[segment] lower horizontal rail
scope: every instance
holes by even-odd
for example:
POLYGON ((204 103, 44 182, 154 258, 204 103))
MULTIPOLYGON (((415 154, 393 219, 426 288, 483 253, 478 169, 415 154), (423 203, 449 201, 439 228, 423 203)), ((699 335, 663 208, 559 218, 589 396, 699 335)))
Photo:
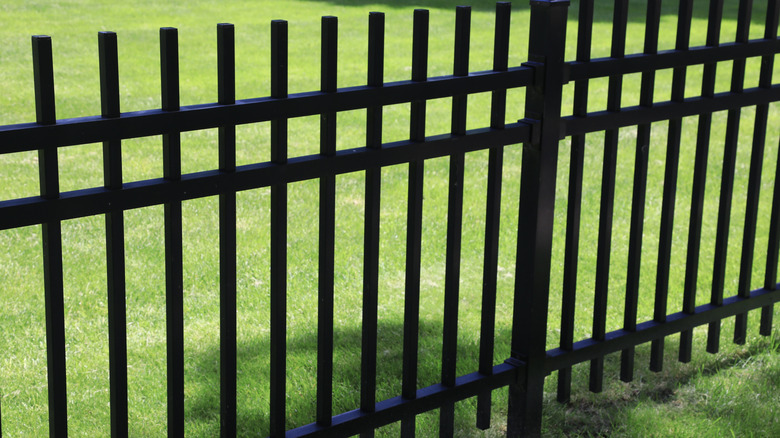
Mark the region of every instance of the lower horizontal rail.
POLYGON ((780 287, 774 290, 760 289, 752 291, 749 298, 742 298, 738 296, 733 296, 724 300, 722 306, 707 304, 696 307, 694 313, 688 314, 681 312, 668 315, 666 322, 648 321, 637 325, 636 331, 618 330, 608 333, 605 340, 600 342, 592 339, 588 339, 576 342, 571 350, 555 349, 547 351, 546 369, 548 373, 561 369, 634 346, 720 320, 775 303, 780 301, 780 287))
POLYGON ((312 437, 348 437, 373 428, 377 428, 400 420, 410 415, 415 415, 438 408, 445 402, 454 402, 475 396, 485 391, 500 388, 517 381, 518 377, 524 374, 524 364, 520 362, 516 364, 503 363, 493 367, 493 373, 488 375, 477 372, 457 378, 455 386, 448 387, 441 384, 437 384, 418 390, 416 399, 405 399, 399 396, 377 403, 375 411, 370 413, 359 410, 350 411, 333 417, 332 426, 324 427, 314 423, 286 432, 286 438, 312 437))
POLYGON ((269 186, 273 184, 288 183, 364 170, 371 167, 382 167, 485 149, 492 147, 523 143, 529 140, 530 126, 519 121, 502 129, 483 128, 468 131, 466 135, 445 134, 426 138, 426 142, 402 141, 384 144, 381 150, 375 150, 364 147, 338 151, 335 156, 329 157, 314 155, 290 158, 286 164, 262 163, 239 166, 231 173, 212 170, 183 175, 180 181, 157 179, 127 183, 120 190, 110 190, 100 187, 62 193, 58 199, 44 199, 40 197, 21 198, 0 202, 0 230, 33 225, 58 220, 64 220, 161 204, 167 202, 193 199, 269 186))

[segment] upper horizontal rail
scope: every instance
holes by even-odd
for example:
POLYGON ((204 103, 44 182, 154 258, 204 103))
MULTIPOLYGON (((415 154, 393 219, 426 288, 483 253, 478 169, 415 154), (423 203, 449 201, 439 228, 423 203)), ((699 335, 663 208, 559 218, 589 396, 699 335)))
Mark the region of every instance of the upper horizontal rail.
MULTIPOLYGON (((172 132, 183 132, 267 121, 281 113, 290 118, 319 114, 326 109, 338 111, 361 109, 373 105, 390 105, 422 100, 450 97, 456 94, 469 94, 528 86, 533 83, 534 74, 531 67, 522 66, 512 68, 505 72, 491 71, 474 72, 464 77, 448 75, 428 79, 424 82, 402 81, 388 83, 381 87, 358 86, 342 88, 335 93, 307 92, 293 94, 283 100, 268 97, 240 100, 228 105, 213 103, 184 106, 178 111, 149 110, 126 112, 117 117, 91 116, 58 120, 56 124, 44 126, 36 123, 28 123, 0 126, 0 154, 28 151, 44 148, 94 143, 109 140, 154 136, 172 132)), ((570 80, 590 79, 618 74, 626 74, 759 56, 780 52, 780 39, 767 40, 753 40, 747 43, 729 43, 714 47, 696 47, 689 50, 673 50, 650 54, 629 55, 624 58, 601 58, 586 62, 572 62, 568 64, 570 80)), ((567 131, 569 135, 582 130, 575 128, 567 131)), ((588 129, 588 133, 602 129, 588 129)))
POLYGON ((732 109, 780 101, 780 85, 776 85, 769 88, 762 88, 758 87, 747 89, 740 93, 730 92, 719 93, 712 97, 694 97, 686 99, 682 102, 669 101, 656 103, 652 107, 638 106, 624 107, 619 111, 606 111, 592 112, 583 117, 569 116, 563 118, 565 127, 563 137, 601 131, 609 129, 633 126, 672 119, 712 113, 732 109))
POLYGON ((715 47, 703 46, 695 47, 685 50, 675 50, 661 51, 656 54, 634 54, 619 58, 605 57, 582 62, 575 61, 568 64, 569 72, 568 80, 575 80, 590 79, 615 75, 627 74, 712 63, 767 55, 771 54, 780 53, 780 39, 757 39, 744 43, 725 43, 715 47))
POLYGON ((96 143, 101 141, 152 136, 175 132, 184 132, 267 121, 282 115, 291 118, 320 114, 327 111, 343 111, 405 103, 413 101, 450 97, 457 94, 471 94, 527 86, 533 82, 533 70, 526 67, 516 67, 504 72, 489 71, 475 72, 461 78, 450 75, 432 78, 424 82, 406 81, 387 83, 380 87, 359 86, 340 89, 335 93, 311 92, 292 94, 287 98, 279 99, 267 97, 236 101, 235 104, 222 105, 215 103, 182 106, 179 111, 147 110, 123 113, 120 117, 111 118, 94 116, 59 120, 55 125, 42 126, 36 123, 29 123, 0 126, 0 154, 28 151, 45 148, 96 143))

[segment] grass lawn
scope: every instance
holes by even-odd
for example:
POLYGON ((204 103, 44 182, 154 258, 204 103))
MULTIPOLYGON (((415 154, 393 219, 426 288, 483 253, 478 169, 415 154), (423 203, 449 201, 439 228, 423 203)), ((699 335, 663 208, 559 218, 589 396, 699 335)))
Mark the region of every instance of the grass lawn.
MULTIPOLYGON (((429 76, 451 74, 455 0, 410 1, 312 0, 152 2, 148 0, 120 3, 101 0, 8 0, 0 6, 4 23, 0 30, 0 125, 34 121, 30 34, 47 34, 53 37, 58 118, 100 114, 96 32, 109 29, 118 33, 122 111, 160 108, 158 27, 179 28, 182 106, 216 101, 216 23, 236 24, 237 99, 269 95, 270 20, 280 18, 290 21, 290 93, 318 90, 320 15, 339 16, 339 87, 365 84, 368 12, 386 12, 386 82, 410 78, 412 9, 423 6, 431 10, 429 76)), ((720 354, 704 353, 705 328, 696 329, 693 362, 677 364, 677 336, 668 339, 664 372, 648 372, 649 345, 638 347, 636 378, 631 384, 618 381, 619 356, 607 356, 604 394, 587 393, 587 364, 575 367, 572 403, 561 406, 554 401, 556 376, 547 379, 544 430, 546 436, 780 436, 780 330, 769 338, 758 337, 758 313, 750 315, 747 345, 731 345, 733 320, 724 321, 720 354)), ((0 231, 0 400, 3 436, 42 436, 48 433, 44 302, 40 226, 0 231)), ((63 222, 69 431, 74 437, 110 435, 104 222, 101 216, 63 222)), ((166 362, 163 210, 161 206, 126 212, 127 314, 130 435, 163 436, 166 432, 166 362)), ((217 436, 219 427, 218 218, 216 197, 184 202, 185 338, 185 400, 187 436, 217 436)), ((269 189, 238 193, 238 435, 268 435, 269 277, 269 189)), ((315 420, 317 245, 317 180, 289 186, 288 287, 288 427, 297 427, 315 420)), ((359 407, 364 173, 338 176, 336 219, 334 411, 341 412, 359 407)), ((382 169, 378 374, 378 400, 400 395, 406 227, 407 166, 382 169)), ((426 160, 423 223, 419 387, 439 382, 445 257, 448 160, 426 160)), ((458 358, 459 375, 477 370, 487 167, 486 151, 466 155, 458 358)), ((587 136, 575 340, 590 336, 595 274, 603 132, 587 136)), ((509 356, 521 152, 520 145, 505 148, 495 358, 498 363, 509 356)), ((607 330, 622 328, 636 127, 620 130, 607 330)), ((668 123, 653 124, 645 219, 639 321, 652 318, 668 123)), ((683 127, 671 266, 669 313, 681 310, 697 119, 688 118, 683 127)), ((709 302, 726 114, 713 116, 697 304, 709 302)), ((726 297, 736 294, 755 109, 747 108, 742 113, 726 278, 726 297)), ((561 142, 556 204, 548 340, 548 349, 558 345, 570 141, 561 142)), ((761 287, 765 270, 768 224, 780 132, 780 112, 774 103, 770 110, 751 290, 761 287)), ((94 144, 60 149, 61 189, 67 191, 102 185, 102 148, 94 144)), ((37 153, 0 154, 0 200, 38 195, 37 153)), ((124 182, 162 177, 161 139, 157 137, 123 141, 124 182)), ((470 70, 489 70, 492 64, 493 1, 473 1, 470 70)), ((182 134, 184 173, 217 168, 217 130, 182 134)), ((475 400, 457 403, 456 428, 462 436, 498 436, 504 432, 507 389, 494 392, 494 427, 485 433, 474 429, 475 400)), ((238 127, 238 160, 240 164, 269 161, 269 124, 261 123, 238 127)), ((316 116, 290 120, 290 156, 318 153, 319 126, 316 116)), ((514 2, 509 66, 526 61, 529 8, 524 0, 514 2)), ((364 146, 365 110, 339 113, 338 148, 364 146)), ((611 1, 597 5, 593 57, 608 56, 610 46, 611 1)), ((408 138, 409 105, 385 108, 384 141, 408 138)), ((627 53, 642 52, 645 1, 630 0, 627 53)), ((429 102, 427 135, 449 131, 450 99, 429 102)), ((673 48, 676 24, 676 2, 664 2, 660 49, 673 48)), ((489 95, 470 96, 468 128, 488 126, 489 95)), ((691 46, 705 44, 707 1, 696 1, 691 46)), ((607 79, 592 80, 589 111, 605 109, 607 79)), ((509 90, 507 122, 523 118, 524 90, 509 90)), ((737 2, 726 2, 721 41, 734 40, 737 2)), ((430 412, 418 418, 419 437, 437 433, 438 413, 430 412)), ((623 104, 638 104, 639 74, 626 77, 623 104)), ((672 71, 660 71, 655 92, 656 101, 668 100, 672 71)), ((763 36, 764 2, 756 2, 750 38, 763 36)), ((567 58, 575 57, 577 2, 572 2, 567 58)), ((691 67, 688 74, 687 96, 699 95, 702 67, 691 67)), ((726 91, 730 85, 731 63, 719 63, 716 91, 726 91)), ((759 61, 750 59, 745 87, 757 85, 759 61)), ((573 86, 566 86, 564 114, 570 114, 573 86)), ((379 436, 398 436, 398 424, 379 429, 379 436)))

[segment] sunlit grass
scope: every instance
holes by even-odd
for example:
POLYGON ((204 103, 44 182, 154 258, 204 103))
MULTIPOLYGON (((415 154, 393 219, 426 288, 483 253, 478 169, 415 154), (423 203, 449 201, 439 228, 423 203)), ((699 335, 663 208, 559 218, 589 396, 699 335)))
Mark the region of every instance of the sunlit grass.
MULTIPOLYGON (((310 91, 319 88, 319 16, 336 15, 340 18, 339 87, 365 84, 367 13, 375 9, 387 12, 386 81, 410 78, 412 8, 413 2, 315 1, 217 2, 201 0, 179 5, 161 2, 115 3, 77 0, 51 2, 11 1, 1 6, 5 22, 0 34, 1 124, 34 121, 30 33, 53 36, 58 118, 99 114, 96 32, 109 29, 118 32, 122 110, 130 111, 159 108, 158 27, 179 27, 182 105, 216 101, 216 22, 236 24, 238 99, 269 94, 269 21, 280 17, 290 21, 290 92, 310 91)), ((676 364, 676 336, 667 341, 666 371, 658 375, 646 371, 647 349, 639 346, 636 382, 627 385, 611 378, 603 395, 586 393, 587 365, 575 367, 573 404, 561 407, 553 402, 555 377, 548 378, 545 429, 548 435, 678 435, 688 426, 703 432, 777 435, 776 408, 777 346, 756 336, 757 315, 751 314, 748 347, 730 346, 732 321, 724 322, 722 353, 710 357, 702 351, 703 334, 697 331, 695 356, 691 365, 676 364), (770 406, 758 416, 728 406, 770 406)), ((0 291, 0 402, 5 436, 40 436, 48 433, 45 329, 40 226, 1 232, 0 291)), ((109 436, 108 359, 103 218, 89 217, 63 223, 69 423, 72 436, 109 436)), ((165 293, 162 207, 152 207, 126 212, 127 313, 130 431, 132 436, 162 436, 166 433, 165 293)), ((188 436, 216 436, 219 426, 218 199, 207 198, 184 202, 185 338, 185 402, 188 436)), ((268 434, 269 277, 269 190, 260 189, 238 193, 238 424, 240 436, 264 436, 268 434)), ((313 422, 316 379, 317 181, 304 181, 289 186, 288 361, 288 427, 313 422)), ((362 290, 364 175, 360 172, 337 176, 334 410, 338 412, 358 408, 362 290)), ((406 229, 407 168, 401 165, 383 169, 380 252, 378 399, 393 397, 400 393, 406 229)), ((439 383, 446 230, 448 160, 442 158, 426 161, 423 223, 419 387, 439 383)), ((466 156, 458 374, 476 371, 479 340, 487 153, 477 151, 466 156)), ((505 148, 498 284, 496 363, 509 356, 521 152, 520 145, 505 148)), ((589 337, 595 273, 603 134, 588 135, 583 188, 583 212, 575 339, 589 337)), ((621 328, 636 128, 621 129, 607 329, 621 328)), ((668 123, 654 124, 650 155, 639 315, 641 321, 652 317, 668 123)), ((694 117, 684 122, 671 266, 669 312, 679 311, 682 293, 696 122, 694 117)), ((726 115, 718 112, 713 122, 697 303, 709 301, 726 115)), ((725 295, 736 293, 754 109, 743 110, 725 295)), ((569 143, 564 139, 560 149, 548 338, 548 349, 557 346, 567 199, 569 143)), ((780 111, 772 105, 767 138, 752 288, 762 286, 768 222, 780 130, 780 111)), ((61 189, 72 190, 102 185, 102 158, 99 144, 60 149, 61 189)), ((455 1, 425 1, 431 11, 430 76, 451 73, 455 1)), ((38 191, 36 152, 0 156, 0 200, 35 195, 38 191)), ((124 182, 162 177, 161 140, 157 137, 124 141, 124 182)), ((471 71, 490 69, 492 60, 493 1, 473 1, 471 71)), ((182 134, 184 173, 217 167, 216 131, 209 130, 182 134)), ((269 125, 262 123, 238 127, 238 164, 269 160, 269 125)), ((317 154, 319 134, 317 117, 290 120, 290 155, 317 154)), ((526 59, 528 11, 527 2, 515 2, 509 65, 518 65, 526 59)), ((338 148, 363 147, 365 110, 339 113, 338 148)), ((385 108, 384 140, 391 141, 408 138, 408 104, 385 108)), ((611 8, 600 1, 594 31, 593 56, 608 56, 611 8)), ((642 51, 644 1, 631 1, 627 53, 642 51)), ((428 135, 449 131, 449 98, 428 104, 428 135)), ((474 428, 475 400, 459 402, 456 428, 465 436, 483 434, 474 428)), ((673 48, 677 7, 665 1, 660 49, 673 48)), ((489 96, 470 96, 469 129, 486 126, 489 96)), ((494 399, 494 426, 485 436, 503 433, 506 410, 506 390, 497 390, 494 399)), ((697 1, 691 45, 703 44, 706 27, 706 5, 697 1)), ((601 110, 605 107, 607 80, 594 80, 588 109, 601 110)), ((524 90, 510 90, 507 122, 522 118, 524 90)), ((733 40, 736 2, 727 2, 722 40, 733 40)), ((418 417, 419 436, 437 433, 437 412, 418 417)), ((622 101, 629 106, 638 103, 638 77, 627 78, 622 101)), ((657 77, 656 100, 668 100, 671 71, 661 71, 657 77)), ((567 59, 574 58, 576 38, 576 1, 572 6, 567 59)), ((701 82, 701 68, 690 68, 687 95, 697 96, 701 82)), ((728 90, 732 65, 723 62, 718 71, 718 91, 728 90)), ((761 37, 763 7, 757 5, 750 36, 761 37)), ((617 355, 607 357, 607 377, 617 376, 617 355)), ((755 86, 758 65, 751 61, 746 86, 755 86)), ((570 112, 572 86, 566 86, 564 113, 570 112)), ((379 435, 397 436, 398 426, 382 428, 379 435)))

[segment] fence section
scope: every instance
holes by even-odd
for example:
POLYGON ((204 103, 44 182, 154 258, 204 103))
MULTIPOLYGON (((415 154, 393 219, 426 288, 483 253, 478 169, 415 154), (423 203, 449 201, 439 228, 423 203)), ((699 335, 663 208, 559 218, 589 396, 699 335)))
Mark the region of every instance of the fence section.
POLYGON ((775 180, 764 287, 751 291, 751 276, 769 103, 780 101, 780 87, 773 82, 774 57, 780 50, 777 37, 779 1, 768 0, 763 39, 749 40, 752 0, 740 0, 736 41, 719 43, 723 0, 710 0, 706 46, 690 48, 693 1, 679 0, 675 49, 658 52, 661 0, 647 1, 643 53, 625 54, 629 1, 615 0, 610 57, 591 60, 594 1, 583 0, 571 14, 568 0, 531 0, 528 63, 509 68, 510 4, 497 3, 493 70, 469 72, 470 7, 457 8, 453 75, 428 78, 428 11, 414 11, 411 81, 384 83, 384 14, 370 14, 367 85, 338 89, 336 74, 338 38, 336 17, 322 18, 321 90, 289 95, 287 21, 271 22, 271 96, 238 101, 235 92, 236 55, 233 25, 218 24, 218 103, 179 106, 178 32, 171 28, 160 29, 161 109, 135 112, 120 112, 116 34, 99 33, 101 116, 57 120, 55 113, 51 38, 33 37, 37 121, 0 127, 1 153, 39 150, 40 196, 0 202, 0 230, 40 224, 43 232, 50 426, 51 436, 67 435, 67 402, 62 260, 62 220, 105 214, 107 263, 112 437, 128 435, 124 211, 164 204, 166 297, 168 434, 184 435, 184 338, 182 248, 182 201, 219 195, 220 408, 222 436, 236 436, 236 293, 236 193, 270 186, 270 436, 372 436, 374 429, 400 420, 402 436, 414 436, 416 414, 439 408, 441 436, 454 434, 455 401, 478 396, 477 427, 490 428, 492 389, 509 386, 508 436, 540 435, 545 376, 558 370, 558 400, 567 401, 571 394, 571 365, 590 361, 590 390, 601 391, 605 354, 621 351, 621 380, 630 381, 634 374, 634 346, 651 341, 651 370, 662 368, 665 336, 681 333, 679 360, 691 360, 692 328, 709 323, 708 352, 717 352, 721 319, 737 315, 734 342, 745 342, 747 311, 762 308, 760 334, 771 334, 773 305, 780 297, 776 289, 780 220, 780 184, 775 180), (316 422, 287 432, 287 307, 288 183, 319 179, 319 227, 316 422), (333 412, 335 183, 337 174, 365 171, 365 197, 360 409, 343 413, 333 412), (381 169, 395 164, 408 164, 408 188, 402 384, 398 397, 376 402, 381 169), (441 383, 417 388, 424 161, 438 157, 449 158, 449 176, 441 383), (468 375, 456 375, 465 153, 489 149, 479 368, 468 375), (496 285, 504 145, 523 144, 511 357, 497 365, 494 356, 496 285), (573 342, 586 135, 604 131, 596 275, 591 337, 573 342), (619 129, 637 126, 623 329, 606 331, 619 129), (639 323, 637 314, 651 125, 668 120, 664 182, 653 319, 639 323), (728 111, 711 303, 695 307, 704 197, 712 113, 728 111), (680 147, 688 147, 681 134, 684 117, 698 117, 684 296, 680 312, 667 314, 680 147), (741 108, 756 106, 738 295, 724 299, 724 281, 741 108), (570 147, 560 346, 548 351, 547 342, 550 277, 559 147, 568 136, 570 147), (100 141, 104 143, 104 186, 60 193, 57 148, 100 141), (122 140, 162 134, 164 178, 127 183, 122 182, 122 140), (219 130, 219 169, 182 175, 181 132, 209 129, 219 130), (236 166, 236 125, 265 121, 271 124, 271 161, 236 166), (288 156, 288 119, 309 115, 320 116, 320 152, 309 156, 288 156), (365 147, 336 150, 336 113, 356 109, 367 109, 365 147), (382 140, 383 106, 410 103, 409 140, 387 143, 382 140), (426 100, 452 98, 451 133, 426 137, 426 100), (468 96, 484 92, 492 93, 490 126, 466 130, 468 96), (508 88, 526 88, 525 119, 505 124, 508 88), (590 80, 608 77, 607 110, 588 111, 590 80), (627 107, 622 101, 624 76, 641 72, 640 105, 627 107), (656 71, 672 68, 671 100, 655 102, 656 71), (728 92, 715 93, 716 68, 721 61, 733 61, 732 84, 728 92), (578 15, 576 61, 565 62, 566 31, 569 17, 578 15), (684 97, 687 68, 704 65, 700 96, 684 97), (747 58, 761 56, 759 87, 743 89, 747 58), (565 83, 574 82, 572 116, 561 117, 565 83))

